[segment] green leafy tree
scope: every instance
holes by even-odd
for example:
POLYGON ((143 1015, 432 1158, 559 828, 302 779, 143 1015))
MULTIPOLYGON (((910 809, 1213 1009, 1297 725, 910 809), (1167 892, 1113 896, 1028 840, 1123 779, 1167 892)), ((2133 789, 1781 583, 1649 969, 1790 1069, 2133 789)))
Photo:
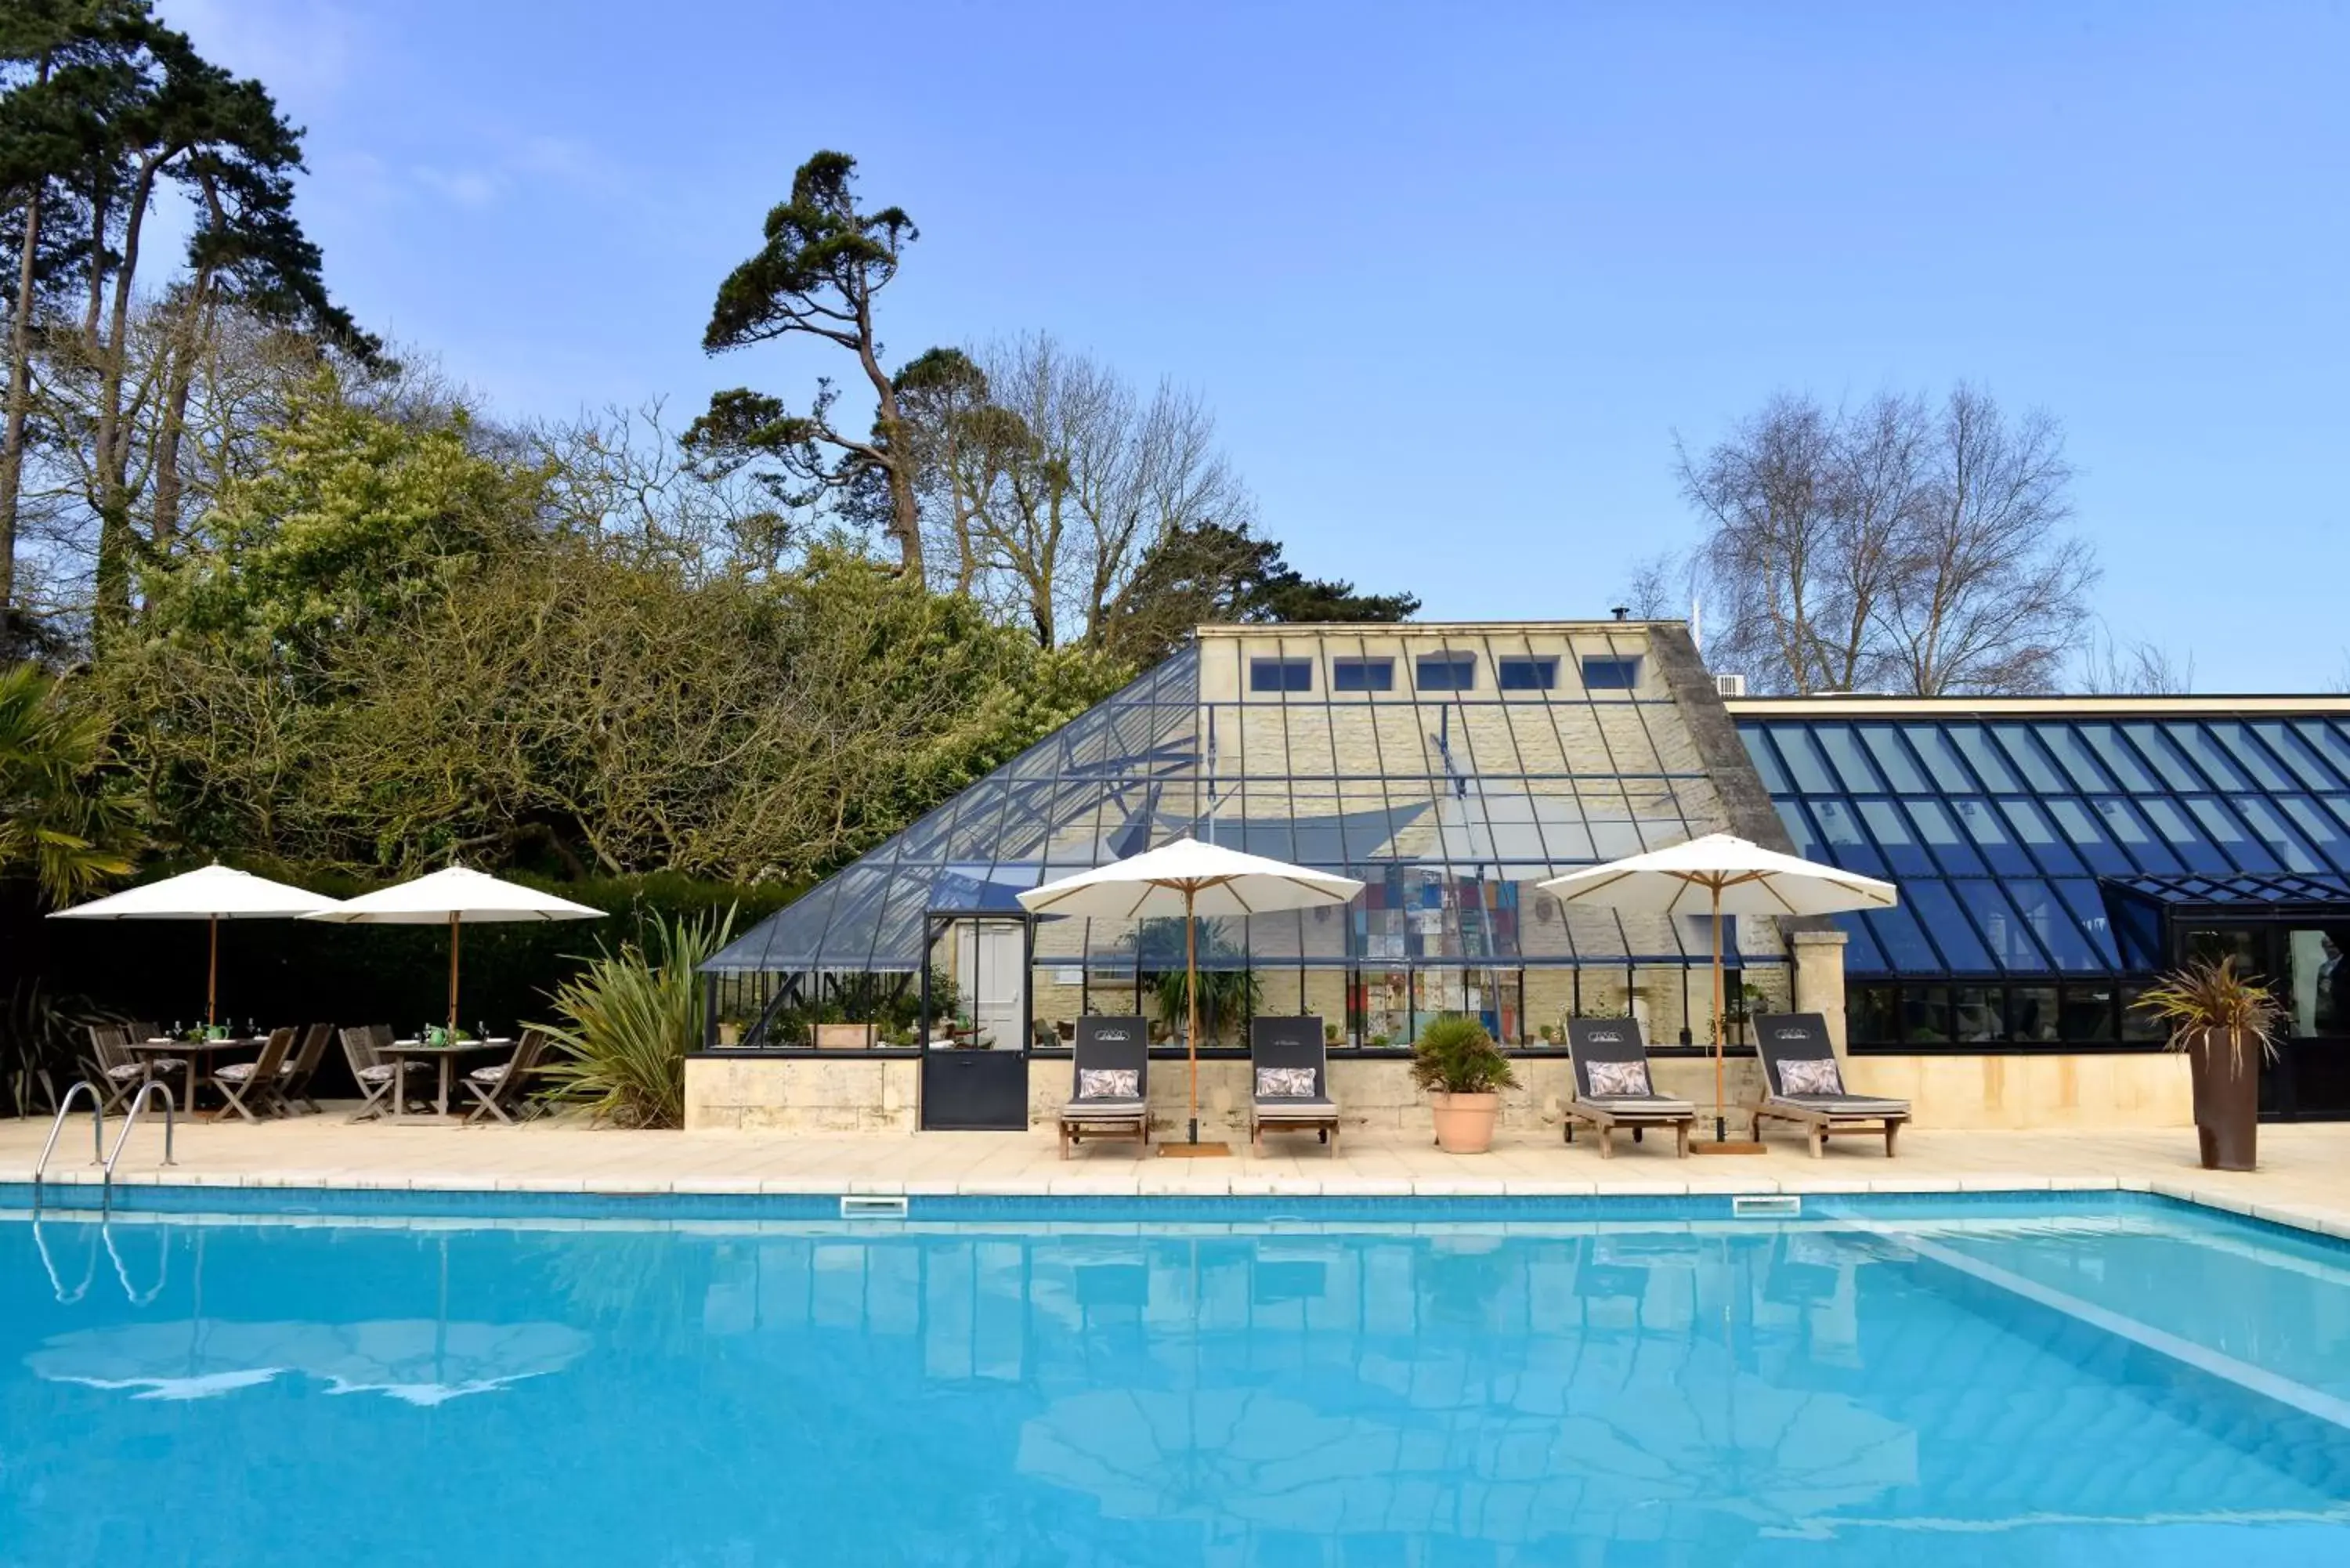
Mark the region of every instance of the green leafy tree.
POLYGON ((62 684, 29 663, 0 669, 0 875, 32 875, 47 898, 58 903, 80 897, 109 877, 130 871, 130 817, 122 801, 101 786, 97 774, 105 756, 106 726, 100 717, 69 708, 62 684))
POLYGON ((1170 530, 1149 551, 1107 623, 1105 644, 1115 657, 1142 668, 1166 658, 1197 625, 1265 623, 1388 623, 1408 619, 1420 606, 1416 595, 1361 595, 1350 582, 1307 578, 1285 562, 1279 542, 1257 535, 1248 527, 1207 522, 1170 530))
POLYGON ((457 410, 405 421, 349 400, 331 370, 321 369, 298 389, 286 424, 263 433, 256 470, 224 485, 183 556, 150 575, 151 631, 197 630, 260 648, 285 647, 302 658, 324 657, 328 639, 378 634, 411 607, 442 595, 459 578, 531 537, 550 474, 545 468, 505 462, 474 451, 468 417, 457 410))
POLYGON ((860 212, 855 196, 855 159, 836 151, 819 151, 795 172, 789 199, 769 211, 761 250, 731 272, 719 288, 702 345, 712 354, 786 337, 809 336, 853 353, 876 401, 877 412, 869 435, 858 437, 841 431, 833 417, 840 389, 825 377, 806 413, 793 412, 780 399, 742 389, 720 392, 687 434, 690 446, 713 463, 728 467, 771 463, 763 472, 787 504, 801 505, 863 485, 877 488, 887 504, 886 533, 896 542, 903 574, 919 583, 924 576, 915 458, 903 441, 899 389, 886 370, 874 317, 875 299, 895 278, 906 247, 919 236, 911 219, 899 207, 860 212))

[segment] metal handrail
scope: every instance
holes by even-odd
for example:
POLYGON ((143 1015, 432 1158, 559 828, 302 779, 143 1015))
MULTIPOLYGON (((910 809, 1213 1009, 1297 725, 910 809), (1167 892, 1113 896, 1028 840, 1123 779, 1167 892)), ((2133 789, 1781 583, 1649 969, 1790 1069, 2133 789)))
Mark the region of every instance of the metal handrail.
POLYGON ((162 1096, 165 1117, 165 1147, 161 1165, 168 1167, 176 1163, 173 1155, 175 1120, 174 1099, 168 1085, 159 1080, 151 1080, 140 1087, 130 1106, 112 1154, 104 1160, 101 1213, 110 1213, 111 1184, 115 1168, 135 1127, 139 1115, 151 1095, 159 1094, 162 1096))
POLYGON ((88 1090, 90 1096, 93 1116, 93 1164, 102 1164, 104 1154, 103 1133, 103 1097, 97 1086, 87 1079, 78 1079, 66 1091, 32 1176, 34 1213, 39 1212, 44 1171, 78 1092, 88 1090))

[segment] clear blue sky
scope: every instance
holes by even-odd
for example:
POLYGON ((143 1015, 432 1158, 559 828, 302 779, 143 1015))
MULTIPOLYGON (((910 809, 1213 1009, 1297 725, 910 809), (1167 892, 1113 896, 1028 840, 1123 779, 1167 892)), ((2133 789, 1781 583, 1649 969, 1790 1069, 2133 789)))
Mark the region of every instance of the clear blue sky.
POLYGON ((2350 10, 2341 5, 1463 6, 918 4, 868 6, 705 0, 650 7, 612 0, 161 0, 160 8, 225 64, 265 78, 310 136, 303 211, 338 291, 365 323, 429 351, 508 411, 552 415, 660 395, 687 415, 720 385, 799 393, 823 360, 815 349, 768 348, 708 361, 697 348, 712 291, 807 152, 834 146, 859 158, 868 197, 907 207, 924 236, 885 307, 891 354, 1045 328, 1147 383, 1165 373, 1204 394, 1274 534, 1305 570, 1422 594, 1430 617, 1527 618, 1601 613, 1636 558, 1690 537, 1670 472, 1674 432, 1701 442, 1781 386, 1835 398, 1970 379, 2062 419, 2079 468, 2078 518, 2106 566, 2098 605, 2116 633, 2192 651, 2202 691, 2315 690, 2345 676, 2350 532, 2350 10))

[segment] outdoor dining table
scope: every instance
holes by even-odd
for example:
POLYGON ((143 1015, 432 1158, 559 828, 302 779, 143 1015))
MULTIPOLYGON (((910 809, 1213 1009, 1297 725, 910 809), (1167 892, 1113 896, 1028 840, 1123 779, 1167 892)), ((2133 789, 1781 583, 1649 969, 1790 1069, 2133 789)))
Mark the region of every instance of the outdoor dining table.
POLYGON ((418 1119, 405 1115, 404 1068, 410 1062, 438 1061, 438 1093, 434 1102, 437 1115, 443 1119, 450 1116, 456 1061, 462 1056, 503 1050, 511 1052, 515 1042, 506 1036, 434 1044, 417 1039, 395 1040, 380 1052, 402 1071, 390 1098, 389 1120, 418 1119))
MULTIPOLYGON (((266 1036, 231 1037, 216 1039, 180 1040, 159 1038, 128 1043, 127 1049, 145 1064, 144 1082, 156 1082, 156 1062, 164 1057, 178 1057, 190 1063, 183 1103, 177 1107, 181 1114, 193 1116, 197 1091, 219 1067, 219 1057, 232 1052, 256 1052, 267 1044, 266 1036)), ((225 1110, 224 1106, 215 1110, 215 1119, 225 1110)))

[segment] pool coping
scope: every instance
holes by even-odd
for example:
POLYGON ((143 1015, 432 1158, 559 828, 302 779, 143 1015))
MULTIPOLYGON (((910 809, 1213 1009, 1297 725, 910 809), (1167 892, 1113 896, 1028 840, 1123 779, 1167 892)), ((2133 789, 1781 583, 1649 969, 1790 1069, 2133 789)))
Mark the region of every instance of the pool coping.
MULTIPOLYGON (((524 1199, 515 1207, 546 1213, 546 1199, 582 1199, 578 1211, 652 1219, 736 1216, 752 1204, 780 1218, 840 1217, 839 1199, 902 1198, 924 1218, 979 1217, 990 1211, 1119 1210, 1123 1217, 1147 1220, 1149 1210, 1252 1211, 1271 1199, 1298 1199, 1330 1217, 1370 1220, 1390 1205, 1396 1220, 1426 1220, 1430 1203, 1491 1217, 1574 1220, 1690 1218, 1691 1202, 1736 1197, 1790 1196, 1805 1199, 1977 1199, 2119 1193, 2146 1195, 2307 1234, 2350 1241, 2350 1211, 2306 1204, 2262 1202, 2178 1178, 2014 1176, 1750 1179, 1596 1182, 1520 1178, 1349 1178, 1333 1182, 1284 1176, 1238 1177, 1209 1186, 1157 1187, 1071 1175, 1040 1179, 906 1180, 806 1177, 750 1180, 718 1178, 385 1176, 343 1171, 185 1172, 151 1168, 116 1176, 109 1203, 119 1212, 193 1214, 236 1193, 227 1211, 262 1214, 295 1202, 313 1213, 349 1200, 353 1213, 494 1218, 499 1199, 524 1199)), ((79 1167, 44 1177, 39 1207, 79 1216, 108 1203, 101 1174, 79 1167)), ((30 1178, 0 1171, 0 1210, 33 1207, 30 1178)))

